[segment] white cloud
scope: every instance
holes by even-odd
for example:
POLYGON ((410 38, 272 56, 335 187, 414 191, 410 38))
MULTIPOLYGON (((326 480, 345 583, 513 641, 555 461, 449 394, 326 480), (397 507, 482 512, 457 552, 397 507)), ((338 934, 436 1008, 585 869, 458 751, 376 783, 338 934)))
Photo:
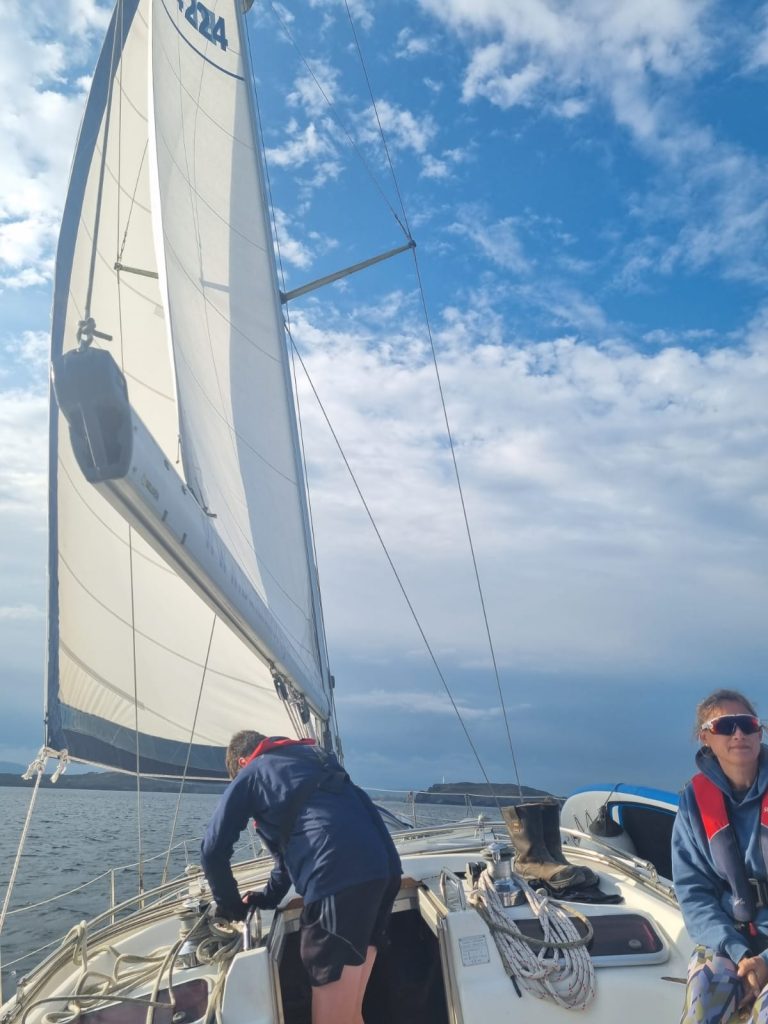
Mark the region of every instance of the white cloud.
POLYGON ((338 79, 339 75, 338 70, 325 61, 319 60, 308 61, 310 71, 297 77, 292 90, 286 97, 286 104, 293 107, 299 106, 305 110, 310 117, 318 117, 327 113, 330 105, 334 104, 337 100, 338 79))
POLYGON ((613 105, 618 120, 644 136, 654 120, 652 90, 655 80, 691 74, 708 60, 709 43, 701 26, 710 4, 685 0, 627 0, 619 6, 602 0, 571 0, 556 6, 547 0, 421 0, 422 7, 466 38, 471 51, 464 89, 466 99, 484 96, 503 108, 529 100, 532 88, 541 82, 555 94, 587 87, 605 96, 613 105))
POLYGON ((0 392, 0 448, 4 453, 0 473, 0 508, 32 516, 37 526, 44 524, 47 506, 46 492, 47 420, 47 395, 38 392, 13 388, 0 392))
MULTIPOLYGON (((764 396, 768 382, 768 329, 758 320, 738 346, 698 351, 668 337, 663 349, 646 355, 618 343, 598 345, 555 336, 549 341, 511 344, 504 318, 473 300, 471 308, 448 310, 436 331, 442 380, 499 659, 502 665, 610 675, 629 665, 670 672, 681 663, 704 665, 762 634, 759 619, 768 599, 762 549, 768 518, 768 480, 763 455, 768 435, 764 396)), ((374 330, 361 308, 345 326, 326 315, 322 328, 300 312, 293 320, 312 374, 441 664, 477 666, 484 638, 429 356, 406 303, 397 313, 406 340, 391 345, 383 319, 374 330)), ((418 638, 332 447, 321 441, 323 425, 304 392, 305 438, 309 438, 310 475, 329 630, 337 648, 418 658, 418 638)))
POLYGON ((23 331, 20 337, 9 340, 4 347, 5 351, 10 357, 17 371, 21 370, 32 371, 37 377, 41 385, 45 380, 49 355, 50 339, 47 332, 37 331, 23 331))
POLYGON ((94 40, 105 29, 111 6, 87 0, 77 0, 36 11, 15 0, 8 0, 4 16, 16 29, 0 36, 0 88, 14 100, 4 105, 0 117, 0 284, 17 289, 37 285, 49 278, 52 270, 52 249, 60 215, 72 151, 85 98, 82 61, 89 65, 95 58, 94 40))
MULTIPOLYGON (((445 693, 426 691, 372 689, 362 692, 344 694, 344 706, 373 710, 383 710, 397 712, 455 716, 455 710, 445 693)), ((501 713, 500 708, 487 706, 477 707, 468 704, 464 701, 456 700, 456 705, 461 715, 466 720, 487 719, 496 720, 501 713)))
POLYGON ((286 141, 280 146, 266 148, 266 160, 275 166, 296 169, 302 168, 308 165, 313 170, 312 185, 316 187, 339 175, 341 168, 336 149, 328 133, 311 121, 302 130, 296 121, 291 121, 286 127, 286 141))
MULTIPOLYGON (((465 103, 486 100, 504 111, 514 106, 532 106, 553 116, 571 120, 592 111, 612 110, 614 123, 624 129, 639 150, 656 162, 658 173, 641 205, 664 213, 667 238, 676 225, 679 237, 653 260, 639 261, 633 253, 623 277, 640 282, 651 272, 668 273, 674 265, 695 271, 718 263, 729 276, 763 283, 765 277, 763 254, 768 243, 768 175, 763 164, 698 120, 698 114, 691 113, 690 92, 702 74, 712 69, 726 32, 735 32, 731 21, 724 25, 725 12, 711 0, 627 0, 619 5, 603 0, 479 0, 421 0, 421 6, 462 40, 469 54, 462 86, 465 103)), ((751 58, 751 69, 761 66, 765 36, 760 36, 751 58)), ((602 129, 597 122, 590 129, 599 133, 602 129)))
POLYGON ((43 618, 43 612, 42 608, 30 605, 21 605, 17 606, 0 606, 0 621, 26 621, 30 620, 35 621, 43 618))
POLYGON ((459 219, 450 226, 449 231, 455 234, 464 236, 472 240, 489 260, 504 269, 513 271, 518 274, 525 274, 529 272, 533 262, 527 258, 519 234, 520 222, 518 218, 508 217, 489 222, 487 212, 477 206, 466 205, 459 212, 459 219))
POLYGON ((422 155, 437 134, 437 127, 433 118, 429 114, 419 117, 410 111, 385 100, 377 101, 376 113, 369 107, 359 118, 361 139, 366 142, 378 142, 380 137, 376 114, 390 146, 396 149, 409 150, 422 155))
MULTIPOLYGON (((365 30, 369 30, 373 24, 372 4, 367 0, 346 0, 350 13, 355 23, 365 30)), ((310 0, 310 7, 316 8, 327 9, 329 13, 336 12, 346 17, 344 0, 310 0)))
POLYGON ((518 105, 524 105, 531 102, 536 85, 544 78, 544 71, 535 64, 528 64, 519 70, 509 73, 504 72, 505 54, 503 46, 495 43, 474 52, 463 85, 463 99, 468 102, 482 96, 503 109, 518 105))
POLYGON ((747 33, 745 71, 750 72, 757 72, 768 65, 768 4, 764 4, 759 14, 760 28, 756 33, 753 26, 749 24, 747 33))
POLYGON ((434 47, 434 40, 428 37, 415 35, 411 29, 406 27, 400 30, 397 37, 397 48, 395 52, 396 58, 403 59, 410 59, 421 56, 430 52, 434 47))

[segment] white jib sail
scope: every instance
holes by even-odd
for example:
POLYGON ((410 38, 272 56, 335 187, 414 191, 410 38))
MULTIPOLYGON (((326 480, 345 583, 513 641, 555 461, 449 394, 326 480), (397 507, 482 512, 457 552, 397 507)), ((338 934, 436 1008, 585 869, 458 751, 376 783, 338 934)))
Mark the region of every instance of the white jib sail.
MULTIPOLYGON (((259 596, 303 676, 303 687, 316 711, 327 715, 327 674, 318 638, 317 603, 285 346, 252 114, 248 62, 243 53, 240 16, 234 0, 204 4, 187 0, 120 0, 97 70, 76 153, 57 260, 52 346, 53 358, 77 346, 77 325, 88 308, 98 332, 111 336, 92 343, 111 352, 127 379, 129 401, 172 465, 181 457, 186 484, 210 514, 209 524, 259 596)), ((176 774, 183 767, 192 742, 191 775, 209 775, 220 769, 220 749, 237 728, 256 728, 268 734, 294 733, 267 666, 211 610, 84 479, 72 453, 65 420, 52 411, 57 457, 52 459, 53 529, 49 687, 49 741, 89 761, 133 769, 138 730, 141 771, 176 774)))

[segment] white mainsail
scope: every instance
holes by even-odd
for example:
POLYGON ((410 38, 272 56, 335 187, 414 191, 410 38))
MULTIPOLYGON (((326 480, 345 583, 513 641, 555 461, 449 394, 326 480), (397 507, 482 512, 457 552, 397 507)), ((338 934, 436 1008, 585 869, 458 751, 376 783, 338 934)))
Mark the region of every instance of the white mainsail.
MULTIPOLYGON (((50 614, 48 706, 48 744, 88 761, 130 770, 141 772, 180 775, 189 754, 189 775, 210 776, 222 772, 221 749, 236 728, 255 727, 268 734, 298 732, 275 688, 270 664, 275 664, 321 723, 329 715, 328 677, 281 313, 251 105, 250 72, 239 5, 233 0, 204 4, 188 0, 120 0, 93 81, 74 163, 57 258, 52 337, 53 365, 95 329, 92 347, 108 350, 125 377, 131 409, 175 481, 178 471, 205 543, 221 564, 217 594, 227 590, 226 601, 204 601, 174 562, 167 563, 84 477, 75 459, 65 421, 52 402, 50 614), (257 625, 252 637, 241 623, 255 620, 257 625)), ((196 580, 208 569, 190 568, 196 580)))

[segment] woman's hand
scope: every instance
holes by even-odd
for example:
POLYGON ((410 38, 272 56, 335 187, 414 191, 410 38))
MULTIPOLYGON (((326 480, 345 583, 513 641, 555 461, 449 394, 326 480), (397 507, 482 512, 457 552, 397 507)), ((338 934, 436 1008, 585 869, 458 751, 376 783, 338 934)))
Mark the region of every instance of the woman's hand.
POLYGON ((768 984, 768 963, 760 956, 750 956, 742 959, 737 966, 737 975, 743 982, 745 994, 739 1005, 742 1006, 755 1000, 765 985, 768 984))

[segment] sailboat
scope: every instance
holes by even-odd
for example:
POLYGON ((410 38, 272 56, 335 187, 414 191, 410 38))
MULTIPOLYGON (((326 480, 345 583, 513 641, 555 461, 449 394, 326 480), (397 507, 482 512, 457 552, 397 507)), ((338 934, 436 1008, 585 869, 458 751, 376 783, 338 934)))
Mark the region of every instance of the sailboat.
MULTIPOLYGON (((340 752, 289 362, 264 184, 243 0, 118 0, 95 72, 74 159, 57 254, 52 330, 48 680, 45 758, 70 759, 141 776, 207 781, 224 777, 223 750, 232 732, 250 722, 267 734, 310 738, 340 752)), ((669 882, 648 862, 576 827, 562 833, 569 861, 597 871, 601 892, 622 902, 562 905, 515 877, 506 829, 501 821, 482 819, 448 827, 405 830, 397 836, 405 872, 392 919, 392 949, 379 959, 363 1007, 367 1024, 409 1022, 565 1021, 576 1008, 592 1021, 667 1019, 678 1011, 691 946, 669 882)), ((189 873, 75 928, 24 980, 0 1012, 3 1024, 185 1022, 219 1020, 224 1024, 293 1024, 308 1019, 309 995, 296 953, 300 900, 290 894, 278 910, 239 928, 212 918, 210 895, 198 870, 189 873)), ((236 867, 241 889, 260 887, 270 871, 270 858, 257 857, 236 867)))

